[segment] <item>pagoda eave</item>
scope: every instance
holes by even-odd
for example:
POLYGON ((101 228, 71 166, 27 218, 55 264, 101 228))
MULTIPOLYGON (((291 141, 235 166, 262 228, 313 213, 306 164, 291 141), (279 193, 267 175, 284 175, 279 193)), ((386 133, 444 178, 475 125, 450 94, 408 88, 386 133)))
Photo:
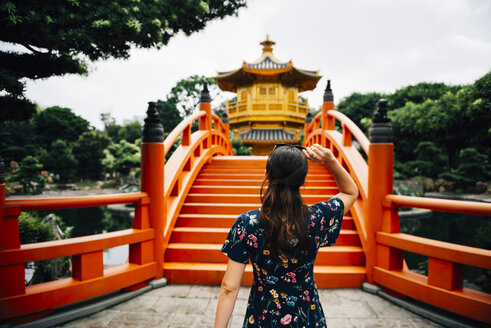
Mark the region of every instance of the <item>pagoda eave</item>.
POLYGON ((233 92, 237 92, 237 88, 250 85, 255 82, 264 81, 278 81, 286 86, 298 87, 298 93, 315 89, 317 82, 323 77, 315 72, 310 72, 292 67, 292 68, 268 70, 250 69, 241 68, 237 70, 228 72, 219 72, 219 75, 214 78, 221 90, 233 92))

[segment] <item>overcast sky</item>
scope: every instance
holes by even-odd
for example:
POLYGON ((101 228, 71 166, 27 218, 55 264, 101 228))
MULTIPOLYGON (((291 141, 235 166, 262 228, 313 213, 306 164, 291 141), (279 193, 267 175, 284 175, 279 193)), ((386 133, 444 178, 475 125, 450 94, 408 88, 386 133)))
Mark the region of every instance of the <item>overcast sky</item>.
POLYGON ((259 44, 269 34, 271 40, 275 41, 274 54, 281 61, 292 60, 296 67, 318 71, 323 76, 314 91, 305 92, 311 107, 316 108, 322 104, 322 95, 327 79, 331 80, 336 103, 353 92, 391 92, 401 87, 425 81, 452 84, 471 84, 491 69, 491 0, 342 0, 337 1, 325 0, 252 0, 237 16, 210 23, 204 30, 187 37, 181 34, 160 50, 133 49, 129 60, 110 60, 91 63, 89 77, 70 75, 32 82, 28 82, 26 95, 44 108, 56 105, 70 108, 101 129, 100 113, 111 112, 118 122, 145 114, 148 102, 164 98, 176 82, 193 74, 215 76, 216 72, 239 68, 243 60, 250 62, 255 60, 263 53, 259 44))

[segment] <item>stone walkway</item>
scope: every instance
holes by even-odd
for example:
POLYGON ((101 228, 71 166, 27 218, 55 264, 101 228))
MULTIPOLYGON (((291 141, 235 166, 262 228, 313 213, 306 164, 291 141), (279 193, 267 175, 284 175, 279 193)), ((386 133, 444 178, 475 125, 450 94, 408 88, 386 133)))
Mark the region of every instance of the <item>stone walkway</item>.
MULTIPOLYGON (((59 327, 169 327, 213 327, 219 292, 219 287, 180 285, 169 285, 164 287, 152 290, 128 301, 87 317, 69 322, 59 327)), ((320 294, 320 299, 330 328, 361 327, 365 328, 372 327, 417 328, 422 327, 433 328, 441 326, 397 306, 378 296, 367 293, 359 289, 321 289, 320 294)), ((242 327, 250 287, 243 287, 240 291, 229 327, 242 327)))

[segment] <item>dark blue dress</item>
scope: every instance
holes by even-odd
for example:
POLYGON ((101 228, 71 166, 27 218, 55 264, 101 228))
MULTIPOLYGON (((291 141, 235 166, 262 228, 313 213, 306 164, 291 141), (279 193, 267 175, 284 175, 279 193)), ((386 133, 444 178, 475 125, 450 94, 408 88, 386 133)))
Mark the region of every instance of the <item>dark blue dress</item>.
MULTIPOLYGON (((293 253, 289 258, 283 257, 273 257, 266 245, 263 227, 259 219, 259 209, 254 210, 241 214, 234 223, 222 248, 222 252, 226 254, 231 260, 242 263, 248 263, 250 257, 253 268, 253 280, 243 327, 327 327, 326 320, 319 300, 319 296, 313 275, 313 266, 319 247, 334 245, 340 232, 344 208, 343 202, 338 198, 333 198, 328 201, 317 203, 311 206, 305 220, 312 243, 310 250, 306 255, 293 253)), ((292 247, 293 252, 296 246, 293 240, 292 247)))

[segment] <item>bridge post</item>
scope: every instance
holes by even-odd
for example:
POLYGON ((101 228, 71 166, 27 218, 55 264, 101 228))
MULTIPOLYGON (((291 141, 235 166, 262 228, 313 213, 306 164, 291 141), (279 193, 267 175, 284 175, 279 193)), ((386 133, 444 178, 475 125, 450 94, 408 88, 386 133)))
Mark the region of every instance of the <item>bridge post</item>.
MULTIPOLYGON (((325 91, 323 96, 322 115, 322 119, 321 123, 322 133, 327 130, 334 130, 335 124, 334 118, 328 117, 327 112, 330 110, 334 110, 335 108, 333 100, 333 95, 330 80, 328 80, 325 91)), ((322 135, 321 138, 321 144, 324 148, 328 146, 327 142, 327 138, 322 135)))
POLYGON ((222 115, 221 119, 225 127, 225 131, 222 132, 225 134, 228 138, 229 136, 230 126, 229 122, 229 118, 226 112, 222 115))
MULTIPOLYGON (((20 248, 20 240, 18 224, 18 218, 21 212, 20 207, 10 208, 8 211, 4 209, 6 191, 5 178, 5 167, 2 156, 0 159, 0 251, 20 248)), ((8 297, 25 293, 25 264, 17 264, 19 265, 0 266, 0 298, 8 297)))
MULTIPOLYGON (((383 212, 383 200, 386 195, 392 193, 393 187, 393 134, 390 120, 387 116, 387 102, 384 98, 378 101, 378 107, 374 115, 369 133, 370 144, 368 154, 368 178, 367 203, 365 211, 367 239, 366 265, 368 282, 373 284, 373 268, 376 264, 377 256, 382 254, 377 254, 376 237, 376 233, 381 230, 382 226, 383 212)), ((401 254, 384 254, 390 256, 398 256, 401 254)))
MULTIPOLYGON (((199 123, 199 130, 206 130, 211 131, 212 126, 211 123, 212 119, 211 118, 211 98, 208 89, 207 83, 205 82, 200 98, 200 103, 199 107, 200 111, 204 111, 206 114, 205 116, 200 118, 199 123)), ((211 136, 209 135, 206 139, 204 143, 204 147, 207 148, 211 147, 211 136)))
MULTIPOLYGON (((5 177, 5 167, 4 162, 2 157, 0 155, 0 233, 4 232, 3 231, 2 227, 3 228, 2 224, 3 220, 3 211, 5 199, 6 192, 5 177)), ((0 236, 2 238, 3 240, 3 236, 0 236)))
POLYGON ((309 125, 311 124, 313 117, 311 112, 309 110, 305 118, 304 129, 304 139, 303 137, 304 143, 306 139, 307 140, 312 130, 312 128, 309 129, 309 125))
POLYGON ((164 250, 163 246, 164 230, 167 223, 166 212, 166 203, 164 197, 164 173, 165 163, 164 134, 164 130, 154 102, 149 102, 149 104, 142 134, 141 157, 141 190, 149 195, 150 199, 149 209, 150 223, 155 232, 154 248, 153 250, 155 259, 157 266, 156 279, 163 278, 163 268, 164 250))

